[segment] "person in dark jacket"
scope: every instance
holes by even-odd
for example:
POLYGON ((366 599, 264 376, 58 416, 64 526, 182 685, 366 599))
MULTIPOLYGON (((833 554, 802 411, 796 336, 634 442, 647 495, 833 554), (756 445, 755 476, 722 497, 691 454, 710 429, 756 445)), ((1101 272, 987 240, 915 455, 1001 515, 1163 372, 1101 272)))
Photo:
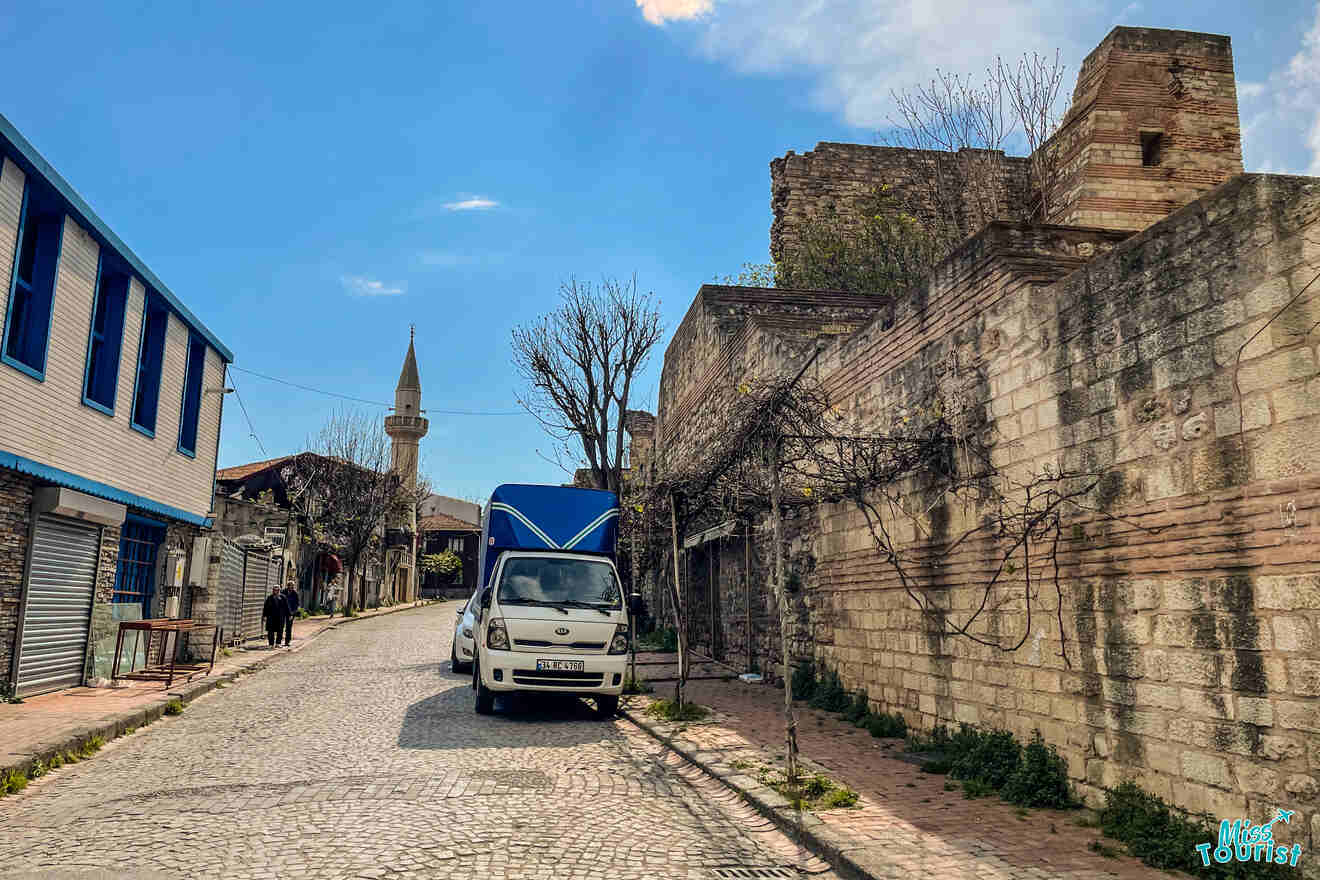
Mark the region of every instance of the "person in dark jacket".
POLYGON ((291 585, 286 587, 283 596, 286 603, 287 615, 284 628, 284 646, 289 647, 291 642, 293 624, 300 606, 298 591, 291 585))
POLYGON ((287 615, 287 604, 277 584, 272 586, 272 591, 265 601, 263 608, 263 617, 270 647, 277 646, 287 615))

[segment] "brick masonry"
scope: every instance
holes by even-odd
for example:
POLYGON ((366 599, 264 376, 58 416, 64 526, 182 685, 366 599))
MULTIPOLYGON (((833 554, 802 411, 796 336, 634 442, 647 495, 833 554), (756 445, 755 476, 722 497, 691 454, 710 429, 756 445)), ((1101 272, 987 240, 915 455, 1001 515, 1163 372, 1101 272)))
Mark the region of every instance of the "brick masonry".
MULTIPOLYGON (((1052 223, 1139 232, 1243 171, 1231 40, 1225 36, 1146 28, 1116 27, 1082 63, 1069 110, 1055 136, 1042 148, 1053 171, 1049 176, 1044 218, 1052 223), (1153 164, 1143 164, 1143 138, 1159 136, 1153 164)), ((935 208, 928 191, 915 181, 931 163, 957 161, 953 153, 920 152, 888 147, 823 142, 804 154, 792 152, 771 162, 771 257, 779 262, 795 245, 805 222, 831 211, 847 217, 856 213, 858 203, 880 185, 890 186, 926 222, 935 208)), ((976 229, 989 219, 1015 221, 1040 217, 1040 187, 1031 182, 1030 159, 1010 156, 999 159, 997 184, 980 205, 960 204, 960 228, 976 229)))

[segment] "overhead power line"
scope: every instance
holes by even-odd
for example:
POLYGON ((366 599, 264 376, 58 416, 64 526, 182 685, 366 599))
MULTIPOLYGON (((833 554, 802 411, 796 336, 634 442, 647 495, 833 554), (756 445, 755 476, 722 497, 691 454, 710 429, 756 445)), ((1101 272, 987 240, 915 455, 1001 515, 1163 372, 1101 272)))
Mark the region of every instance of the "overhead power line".
MULTIPOLYGON (((231 365, 227 368, 232 371, 239 371, 269 381, 306 391, 352 402, 387 408, 393 408, 392 404, 355 397, 321 389, 272 376, 255 371, 231 365)), ((523 415, 523 411, 479 411, 457 410, 428 408, 425 412, 446 415, 473 416, 508 416, 523 415)))
POLYGON ((269 457, 256 431, 249 414, 231 375, 229 378, 230 383, 234 388, 235 397, 239 404, 244 416, 250 430, 250 436, 255 440, 263 455, 269 457))

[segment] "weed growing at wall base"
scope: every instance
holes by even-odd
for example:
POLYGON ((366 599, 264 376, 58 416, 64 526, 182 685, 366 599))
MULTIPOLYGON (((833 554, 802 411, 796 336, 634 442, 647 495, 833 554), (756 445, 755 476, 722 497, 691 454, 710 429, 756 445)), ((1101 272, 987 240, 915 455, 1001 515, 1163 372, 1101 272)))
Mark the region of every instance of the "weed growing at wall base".
POLYGON ((1239 880, 1275 880, 1299 876, 1292 869, 1302 852, 1299 844, 1291 847, 1274 844, 1271 832, 1262 831, 1281 819, 1291 820, 1292 816, 1277 815, 1268 825, 1252 826, 1248 820, 1222 821, 1217 829, 1204 817, 1185 814, 1128 780, 1106 793, 1106 805, 1100 813, 1100 826, 1104 835, 1126 844, 1130 853, 1155 868, 1185 870, 1193 876, 1239 880), (1276 861, 1282 854, 1285 862, 1276 861))

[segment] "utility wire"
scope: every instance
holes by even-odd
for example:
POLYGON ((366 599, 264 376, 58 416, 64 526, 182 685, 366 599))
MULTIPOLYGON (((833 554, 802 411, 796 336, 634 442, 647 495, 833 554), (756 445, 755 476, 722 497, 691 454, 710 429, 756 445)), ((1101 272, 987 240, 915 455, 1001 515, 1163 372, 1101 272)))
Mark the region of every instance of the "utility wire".
MULTIPOLYGON (((239 367, 231 364, 229 370, 243 372, 263 379, 314 393, 358 403, 389 408, 393 408, 393 404, 384 403, 355 397, 320 389, 239 367)), ((523 415, 523 411, 476 411, 437 409, 428 409, 423 412, 447 415, 478 416, 508 416, 523 415)))
MULTIPOLYGON (((269 457, 257 433, 244 403, 231 375, 229 379, 230 384, 234 387, 234 393, 246 420, 250 430, 250 435, 257 443, 263 455, 269 457)), ((230 369, 234 369, 231 364, 230 369)))

